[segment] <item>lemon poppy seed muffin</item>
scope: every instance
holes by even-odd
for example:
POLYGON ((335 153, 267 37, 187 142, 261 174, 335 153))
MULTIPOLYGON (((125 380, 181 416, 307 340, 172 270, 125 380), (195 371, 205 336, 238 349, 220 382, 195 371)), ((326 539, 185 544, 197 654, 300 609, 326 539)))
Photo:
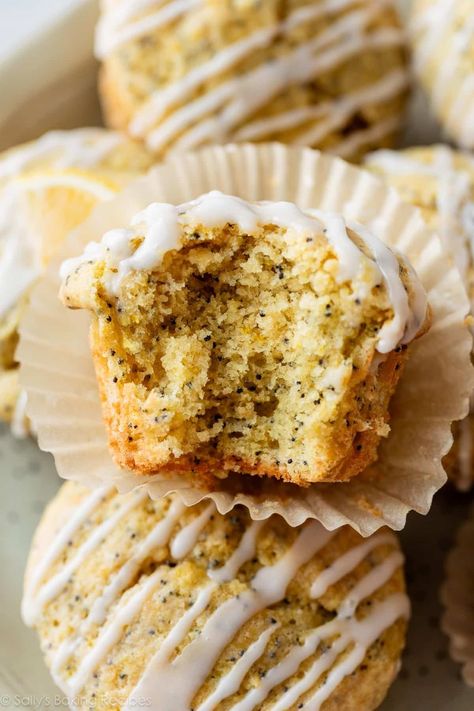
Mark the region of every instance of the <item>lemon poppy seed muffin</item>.
POLYGON ((330 533, 314 521, 292 529, 278 516, 254 523, 240 506, 227 516, 219 515, 211 501, 187 509, 175 496, 153 501, 138 491, 121 496, 108 490, 90 491, 68 482, 48 508, 36 534, 26 573, 23 615, 26 622, 36 628, 47 663, 57 684, 76 705, 106 711, 146 706, 156 711, 225 711, 229 709, 355 711, 371 711, 381 703, 399 668, 410 604, 404 589, 403 560, 395 534, 384 530, 365 540, 347 526, 330 533))
MULTIPOLYGON (((411 148, 401 151, 378 151, 366 157, 366 165, 395 189, 404 200, 420 208, 425 220, 440 236, 447 251, 452 257, 461 275, 470 299, 472 312, 474 312, 474 158, 467 152, 456 151, 444 145, 411 148)), ((466 420, 453 424, 454 446, 443 462, 450 478, 460 490, 469 490, 474 480, 474 417, 471 413, 466 420)))
POLYGON ((463 148, 474 149, 474 26, 472 0, 415 0, 411 5, 410 27, 413 40, 415 69, 429 97, 433 110, 450 138, 463 148))
POLYGON ((401 125, 408 84, 407 57, 403 36, 393 4, 376 0, 294 0, 290 2, 250 0, 172 0, 145 2, 134 0, 102 2, 102 14, 96 33, 96 53, 102 64, 100 90, 106 121, 110 127, 126 130, 135 138, 143 140, 158 157, 172 151, 194 148, 207 143, 272 140, 318 147, 350 159, 357 159, 370 149, 392 145, 401 125))
POLYGON ((140 473, 177 472, 207 486, 232 471, 274 477, 301 485, 349 479, 375 460, 379 438, 388 434, 388 405, 406 359, 409 343, 427 327, 427 298, 411 267, 362 226, 345 221, 339 214, 302 211, 290 202, 251 203, 214 191, 182 206, 154 203, 133 218, 129 228, 108 232, 99 243, 90 243, 82 256, 63 263, 61 296, 65 306, 92 311, 91 343, 112 453, 118 464, 140 473))
POLYGON ((109 199, 133 177, 150 167, 151 159, 142 146, 113 132, 102 129, 89 128, 70 131, 51 132, 34 141, 5 151, 0 157, 0 419, 13 422, 14 433, 20 435, 25 433, 25 397, 19 390, 17 365, 14 355, 18 338, 17 327, 27 301, 29 288, 50 261, 67 234, 87 217, 97 203, 109 199))
POLYGON ((115 177, 117 173, 140 173, 146 171, 152 163, 152 158, 138 142, 126 138, 118 132, 96 127, 91 127, 62 131, 51 131, 34 140, 6 150, 0 156, 0 186, 4 185, 6 181, 26 172, 55 168, 60 169, 99 169, 104 173, 110 171, 115 177))

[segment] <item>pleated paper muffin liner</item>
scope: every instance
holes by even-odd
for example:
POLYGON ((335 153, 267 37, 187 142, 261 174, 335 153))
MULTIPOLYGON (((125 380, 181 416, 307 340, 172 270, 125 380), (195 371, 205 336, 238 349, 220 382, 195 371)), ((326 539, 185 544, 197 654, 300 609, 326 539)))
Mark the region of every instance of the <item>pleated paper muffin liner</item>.
POLYGON ((462 664, 462 675, 467 684, 474 687, 474 507, 472 507, 469 518, 459 529, 454 547, 449 553, 446 564, 446 578, 442 588, 441 595, 445 610, 441 622, 442 629, 450 639, 450 654, 453 660, 462 664))
POLYGON ((331 530, 348 523, 365 536, 384 525, 401 530, 410 509, 427 514, 433 495, 447 480, 440 460, 452 445, 451 422, 465 416, 474 382, 470 359, 471 339, 464 321, 470 307, 459 277, 437 237, 428 230, 418 212, 372 175, 331 156, 312 150, 275 144, 212 146, 197 152, 171 157, 131 185, 118 198, 99 206, 90 218, 70 236, 59 258, 36 287, 21 328, 21 380, 28 393, 28 410, 42 448, 53 453, 60 476, 93 486, 113 482, 121 492, 145 485, 153 498, 177 490, 187 505, 212 497, 221 513, 229 512, 238 503, 246 506, 255 520, 279 512, 293 527, 312 517, 331 530), (100 239, 105 231, 128 224, 131 217, 152 201, 182 203, 214 189, 250 200, 288 200, 300 206, 338 212, 370 226, 382 240, 409 256, 429 296, 433 318, 431 330, 411 346, 411 355, 391 404, 391 433, 380 445, 378 463, 347 483, 313 484, 308 489, 274 480, 235 474, 224 480, 216 479, 214 490, 193 486, 180 476, 142 475, 119 469, 110 456, 88 340, 89 313, 68 310, 58 301, 58 268, 62 259, 80 254, 87 242, 100 239))

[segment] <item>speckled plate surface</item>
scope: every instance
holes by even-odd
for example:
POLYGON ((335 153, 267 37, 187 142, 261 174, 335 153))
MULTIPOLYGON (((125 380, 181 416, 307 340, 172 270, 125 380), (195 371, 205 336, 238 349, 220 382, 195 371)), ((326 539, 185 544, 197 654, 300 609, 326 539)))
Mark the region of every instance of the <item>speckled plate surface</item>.
MULTIPOLYGON (((32 440, 15 440, 5 428, 0 429, 0 576, 0 709, 34 709, 38 711, 54 708, 67 708, 62 696, 53 684, 42 659, 36 634, 23 626, 20 617, 20 602, 23 571, 32 534, 44 507, 60 485, 50 456, 40 452, 32 440)), ((448 658, 448 640, 439 629, 440 606, 439 591, 442 580, 444 559, 453 539, 456 528, 465 517, 472 496, 463 496, 445 488, 437 497, 428 518, 410 513, 408 524, 401 536, 407 560, 407 576, 413 612, 402 670, 380 711, 470 711, 474 710, 474 690, 465 686, 461 680, 459 667, 448 658)))

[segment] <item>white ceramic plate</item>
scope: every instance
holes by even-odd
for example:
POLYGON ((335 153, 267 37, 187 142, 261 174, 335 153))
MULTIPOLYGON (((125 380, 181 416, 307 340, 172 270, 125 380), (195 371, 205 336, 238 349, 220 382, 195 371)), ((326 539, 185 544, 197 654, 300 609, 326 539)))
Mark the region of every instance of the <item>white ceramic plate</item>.
MULTIPOLYGON (((32 440, 14 440, 7 428, 0 429, 0 709, 36 709, 66 708, 63 697, 55 687, 44 664, 36 635, 21 624, 20 605, 23 571, 32 535, 44 507, 60 485, 52 459, 39 451, 32 440)), ((27 35, 9 58, 0 62, 0 148, 33 137, 50 128, 92 124, 97 121, 98 113, 95 91, 95 67, 91 52, 93 27, 96 15, 96 0, 64 0, 63 12, 53 17, 52 24, 41 23, 39 34, 27 35)), ((443 574, 443 562, 458 523, 464 518, 471 497, 461 496, 445 488, 437 497, 431 513, 425 518, 411 514, 402 538, 407 560, 407 574, 413 613, 402 670, 381 710, 389 711, 474 711, 474 691, 462 684, 458 666, 449 660, 446 640, 439 628, 439 589, 443 574)), ((439 139, 439 131, 427 112, 423 98, 420 94, 414 97, 405 143, 429 143, 439 139)), ((0 42, 3 7, 17 0, 0 0, 0 42)), ((20 0, 36 4, 39 0, 20 0)))
POLYGON ((0 0, 0 150, 14 144, 28 140, 52 128, 68 128, 96 124, 100 118, 95 88, 96 63, 92 55, 93 31, 98 12, 98 0, 0 0))

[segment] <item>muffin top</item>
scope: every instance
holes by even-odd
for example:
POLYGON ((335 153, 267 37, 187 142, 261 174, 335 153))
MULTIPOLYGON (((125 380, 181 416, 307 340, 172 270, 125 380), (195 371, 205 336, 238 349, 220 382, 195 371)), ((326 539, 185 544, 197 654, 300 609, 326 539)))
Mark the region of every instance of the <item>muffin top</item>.
POLYGON ((370 231, 335 214, 303 211, 289 202, 250 202, 214 191, 182 206, 154 203, 133 218, 130 228, 108 232, 100 243, 90 243, 82 256, 64 263, 62 299, 69 308, 87 308, 93 312, 92 347, 113 454, 120 465, 144 473, 168 470, 212 482, 232 471, 279 478, 299 485, 349 479, 373 461, 379 437, 387 434, 387 404, 400 374, 407 346, 423 329, 427 313, 426 297, 415 273, 370 231))
POLYGON ((172 150, 193 148, 206 143, 273 140, 315 146, 354 159, 373 147, 390 145, 401 124, 408 79, 404 38, 392 3, 373 0, 314 1, 298 0, 283 4, 277 0, 191 0, 187 3, 176 0, 165 2, 104 2, 96 37, 96 54, 103 62, 100 87, 107 122, 115 128, 127 129, 131 136, 145 140, 149 149, 160 155, 172 150))
POLYGON ((227 516, 220 516, 211 502, 187 508, 175 496, 153 501, 140 491, 121 496, 109 490, 90 492, 75 484, 67 483, 49 507, 36 534, 26 574, 23 613, 26 621, 37 628, 46 660, 59 687, 78 703, 109 711, 147 703, 155 711, 186 711, 195 710, 324 708, 364 711, 378 707, 398 669, 409 605, 404 589, 401 554, 394 533, 383 531, 366 540, 347 527, 330 533, 313 521, 293 530, 278 516, 264 522, 252 522, 240 507, 227 516))
POLYGON ((427 92, 433 108, 445 131, 460 147, 474 149, 474 20, 471 0, 415 0, 411 5, 410 27, 414 48, 415 69, 427 92))
POLYGON ((368 155, 366 159, 367 166, 397 190, 403 199, 421 209, 424 218, 430 227, 437 231, 446 249, 452 256, 468 290, 472 302, 474 295, 474 275, 473 266, 474 244, 474 159, 469 153, 454 150, 444 144, 411 148, 400 151, 381 150, 368 155))

